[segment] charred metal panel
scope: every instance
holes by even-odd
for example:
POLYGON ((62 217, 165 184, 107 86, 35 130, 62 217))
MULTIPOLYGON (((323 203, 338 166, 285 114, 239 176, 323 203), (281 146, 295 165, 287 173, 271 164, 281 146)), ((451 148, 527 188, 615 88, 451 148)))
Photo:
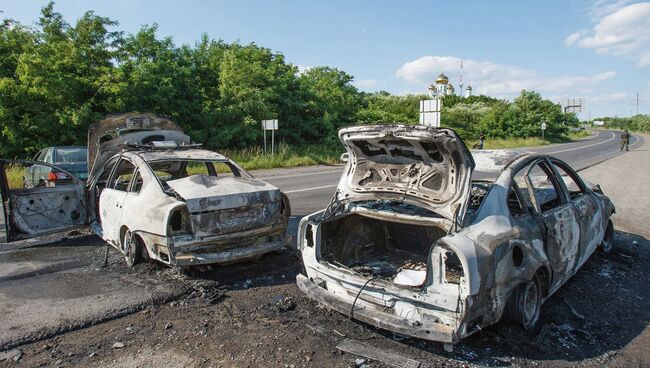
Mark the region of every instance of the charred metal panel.
POLYGON ((13 223, 18 231, 28 236, 33 236, 76 227, 84 224, 86 217, 86 204, 81 200, 83 193, 73 186, 60 186, 53 188, 40 188, 10 191, 9 195, 10 205, 13 223))

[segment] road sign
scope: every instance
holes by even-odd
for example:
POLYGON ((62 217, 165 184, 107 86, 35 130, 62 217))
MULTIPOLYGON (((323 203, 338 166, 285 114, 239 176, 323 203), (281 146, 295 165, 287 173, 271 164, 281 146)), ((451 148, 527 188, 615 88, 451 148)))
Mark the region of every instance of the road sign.
POLYGON ((272 119, 274 120, 262 120, 262 128, 265 130, 278 130, 278 120, 276 119, 272 119))
POLYGON ((437 127, 440 127, 440 113, 442 102, 440 99, 436 98, 435 99, 421 100, 420 103, 420 116, 419 123, 425 125, 437 127))
POLYGON ((541 122, 541 130, 545 130, 547 129, 547 125, 544 121, 542 124, 541 122))
POLYGON ((274 134, 275 130, 278 130, 278 121, 277 119, 274 119, 270 120, 262 120, 262 126, 264 134, 264 149, 265 155, 267 151, 266 136, 266 132, 267 130, 271 130, 272 145, 271 146, 271 153, 273 156, 274 152, 274 134))

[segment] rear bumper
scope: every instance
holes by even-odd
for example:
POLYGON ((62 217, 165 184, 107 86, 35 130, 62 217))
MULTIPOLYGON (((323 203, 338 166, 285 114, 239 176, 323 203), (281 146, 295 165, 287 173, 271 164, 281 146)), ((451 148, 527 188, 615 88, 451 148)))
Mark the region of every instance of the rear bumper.
POLYGON ((228 247, 228 249, 218 249, 223 247, 223 244, 215 245, 213 249, 209 244, 204 244, 198 249, 194 247, 195 251, 183 251, 175 248, 170 264, 178 266, 192 266, 213 264, 220 265, 224 265, 241 262, 257 258, 267 253, 279 250, 289 243, 291 237, 285 236, 278 236, 276 237, 270 237, 269 241, 252 244, 245 244, 235 247, 228 247))
MULTIPOLYGON (((409 320, 401 318, 393 314, 381 310, 359 298, 354 306, 353 318, 377 327, 420 339, 448 343, 456 343, 459 339, 456 331, 453 327, 441 323, 423 322, 416 324, 409 320)), ((333 294, 301 274, 299 274, 296 281, 300 289, 311 298, 331 309, 335 310, 349 317, 353 303, 337 297, 333 294)))

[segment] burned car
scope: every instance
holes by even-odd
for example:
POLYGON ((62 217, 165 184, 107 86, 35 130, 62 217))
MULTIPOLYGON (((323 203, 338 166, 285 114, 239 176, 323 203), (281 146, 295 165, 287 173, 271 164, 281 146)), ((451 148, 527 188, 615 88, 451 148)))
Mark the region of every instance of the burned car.
POLYGON ((285 233, 290 209, 288 199, 279 189, 252 176, 227 157, 189 143, 190 139, 177 125, 166 117, 150 114, 117 114, 90 126, 88 137, 89 176, 85 187, 78 180, 72 185, 51 185, 33 188, 20 187, 14 179, 22 168, 26 170, 35 165, 55 166, 40 162, 2 160, 0 174, 3 201, 2 236, 8 242, 70 229, 86 224, 97 234, 121 252, 130 266, 142 259, 152 259, 174 266, 194 266, 210 264, 225 264, 257 258, 268 252, 280 249, 287 241, 285 233))
POLYGON ((297 276, 297 284, 311 298, 354 319, 407 336, 446 343, 447 349, 466 336, 503 319, 514 321, 530 331, 538 327, 542 303, 570 278, 599 246, 608 252, 613 245, 612 204, 599 188, 588 185, 565 163, 551 156, 510 151, 480 151, 473 155, 453 130, 432 126, 365 126, 342 129, 338 136, 346 148, 349 159, 333 199, 328 208, 301 219, 298 232, 298 245, 306 273, 297 276))

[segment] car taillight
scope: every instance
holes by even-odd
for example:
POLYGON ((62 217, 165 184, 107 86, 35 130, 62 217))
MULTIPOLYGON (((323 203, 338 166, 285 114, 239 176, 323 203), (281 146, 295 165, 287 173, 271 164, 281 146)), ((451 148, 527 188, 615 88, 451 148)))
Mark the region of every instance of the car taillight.
POLYGON ((168 227, 168 235, 170 236, 190 234, 192 230, 191 229, 190 218, 189 213, 186 207, 181 207, 174 210, 171 214, 169 218, 168 227))
POLYGON ((67 179, 71 178, 66 174, 62 172, 49 172, 48 175, 48 180, 51 181, 67 179))

